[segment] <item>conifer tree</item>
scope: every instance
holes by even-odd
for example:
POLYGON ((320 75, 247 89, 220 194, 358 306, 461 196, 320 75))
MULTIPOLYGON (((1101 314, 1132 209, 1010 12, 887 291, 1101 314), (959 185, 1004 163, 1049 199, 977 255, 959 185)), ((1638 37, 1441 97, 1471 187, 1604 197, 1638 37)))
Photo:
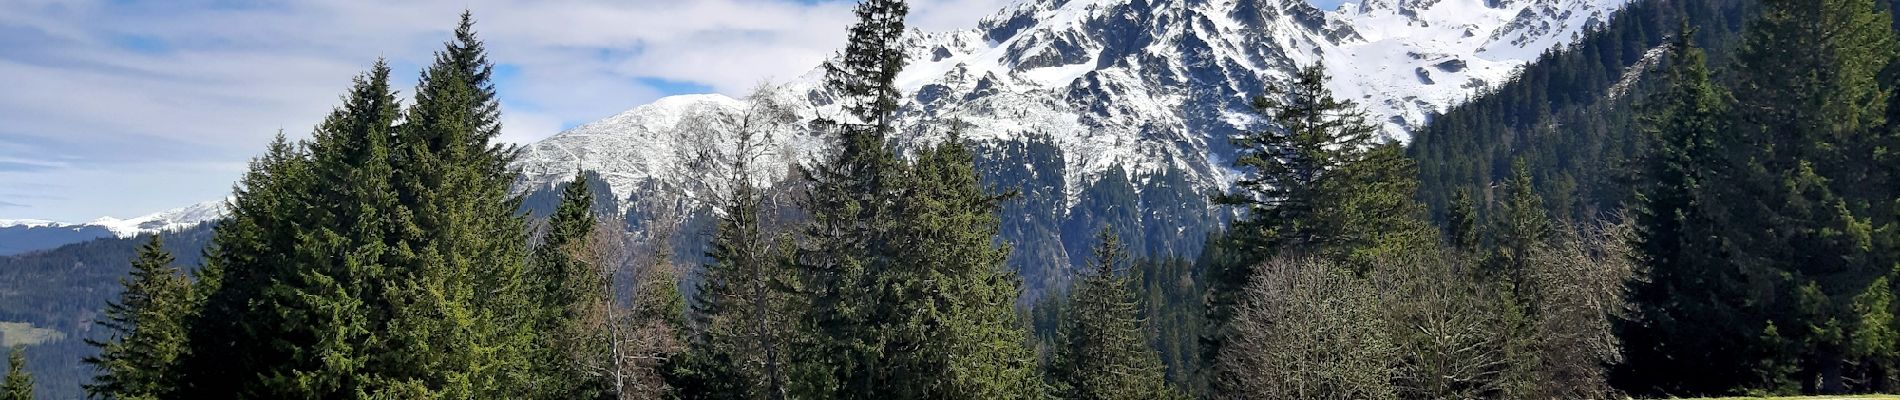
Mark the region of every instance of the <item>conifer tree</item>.
POLYGON ((877 321, 880 357, 871 392, 894 398, 952 398, 1029 399, 1045 396, 1034 355, 1027 345, 1031 339, 1013 305, 1021 293, 1020 279, 1004 265, 1010 249, 996 244, 1000 221, 996 214, 999 202, 1009 196, 987 194, 975 171, 973 155, 954 129, 944 142, 922 152, 900 186, 904 192, 893 209, 896 226, 891 235, 890 260, 869 278, 876 291, 870 320, 877 321))
POLYGON ((1105 229, 1098 235, 1099 243, 1095 250, 1095 259, 1090 262, 1089 271, 1072 290, 1052 360, 1051 374, 1060 398, 1097 400, 1118 399, 1165 399, 1179 396, 1167 387, 1159 357, 1148 343, 1128 278, 1118 271, 1127 264, 1127 254, 1112 231, 1105 229))
POLYGON ((1891 244, 1876 240, 1876 231, 1894 226, 1894 185, 1870 166, 1885 152, 1878 143, 1891 88, 1878 78, 1897 52, 1890 16, 1871 0, 1764 0, 1760 17, 1748 26, 1738 58, 1735 112, 1739 116, 1738 139, 1721 144, 1723 175, 1712 197, 1724 199, 1712 213, 1712 219, 1729 222, 1721 234, 1729 260, 1740 267, 1761 300, 1749 312, 1777 327, 1775 337, 1786 342, 1792 352, 1764 352, 1768 364, 1801 365, 1796 377, 1776 371, 1764 371, 1763 382, 1798 380, 1807 392, 1838 393, 1848 389, 1849 357, 1857 352, 1852 328, 1867 316, 1855 314, 1852 298, 1866 292, 1870 283, 1892 271, 1896 255, 1891 244), (1769 353, 1798 355, 1792 360, 1769 353))
POLYGON ((712 263, 705 265, 691 305, 694 334, 677 372, 677 386, 686 398, 727 399, 782 399, 789 395, 789 343, 794 336, 784 328, 795 324, 791 300, 785 289, 791 279, 786 270, 785 239, 770 237, 762 215, 766 206, 765 189, 756 185, 751 172, 754 158, 762 155, 753 130, 774 129, 770 125, 783 123, 776 104, 756 93, 750 100, 756 108, 727 128, 734 129, 737 145, 733 152, 719 157, 730 192, 718 197, 723 207, 708 256, 712 263))
POLYGON ((148 243, 140 247, 130 278, 121 280, 124 289, 119 300, 108 304, 98 324, 109 332, 106 341, 87 340, 88 344, 99 349, 99 354, 87 357, 84 361, 98 369, 99 373, 85 389, 94 397, 121 399, 154 399, 172 397, 180 371, 177 364, 186 349, 185 319, 194 308, 190 281, 173 264, 173 256, 163 248, 161 236, 154 234, 148 243))
POLYGON ((33 378, 27 370, 25 355, 25 347, 15 345, 9 354, 8 370, 4 382, 0 384, 0 400, 34 400, 33 378))
POLYGON ((804 209, 812 214, 796 259, 800 280, 797 289, 805 300, 807 330, 814 335, 813 343, 795 355, 808 375, 799 379, 805 387, 802 397, 878 398, 871 385, 875 380, 878 339, 869 319, 871 305, 869 272, 883 267, 875 255, 886 253, 885 235, 890 221, 887 216, 893 196, 888 180, 898 172, 898 163, 886 143, 892 131, 900 94, 893 81, 906 62, 900 46, 908 5, 902 0, 864 0, 854 9, 859 21, 850 30, 846 48, 836 61, 826 65, 826 86, 843 104, 847 120, 827 120, 839 147, 815 167, 801 169, 809 184, 804 197, 804 209))
POLYGON ((527 258, 525 220, 516 213, 520 199, 507 191, 516 175, 509 165, 518 152, 513 147, 490 143, 499 130, 496 100, 491 81, 492 67, 472 29, 473 19, 465 12, 453 38, 424 72, 416 90, 415 99, 393 141, 395 172, 393 180, 401 212, 391 217, 401 251, 392 267, 395 285, 386 292, 391 304, 390 337, 375 363, 398 375, 390 378, 407 395, 436 395, 452 397, 519 397, 528 380, 529 351, 533 346, 532 318, 522 276, 527 258))
POLYGON ((310 144, 292 145, 280 137, 244 178, 232 203, 232 218, 217 228, 211 252, 216 291, 206 296, 204 308, 192 322, 190 355, 186 358, 186 396, 297 397, 358 397, 377 390, 381 375, 368 367, 369 346, 379 342, 375 301, 388 253, 383 214, 393 203, 388 184, 387 142, 398 108, 388 84, 388 68, 380 61, 371 71, 358 79, 342 105, 319 125, 310 144))
POLYGON ((560 399, 600 398, 608 392, 606 381, 602 375, 588 369, 584 358, 610 351, 599 330, 605 327, 590 319, 593 309, 608 300, 606 277, 587 255, 587 248, 597 222, 593 212, 594 199, 585 172, 577 172, 573 181, 569 182, 562 192, 561 202, 549 220, 547 232, 532 253, 525 278, 530 284, 528 293, 533 299, 533 331, 537 332, 532 363, 534 374, 530 387, 537 398, 560 399))
POLYGON ((1513 165, 1513 173, 1510 180, 1503 185, 1508 193, 1495 215, 1493 231, 1496 235, 1497 255, 1494 260, 1490 273, 1506 282, 1514 296, 1522 300, 1529 291, 1528 281, 1533 253, 1550 238, 1554 231, 1542 198, 1536 191, 1533 178, 1525 161, 1520 158, 1513 165))
POLYGON ((1354 102, 1334 98, 1326 86, 1328 78, 1322 64, 1303 67, 1288 82, 1255 101, 1256 109, 1270 117, 1271 127, 1236 138, 1240 153, 1234 165, 1244 172, 1231 192, 1214 195, 1214 203, 1242 208, 1243 215, 1230 230, 1243 259, 1209 271, 1208 315, 1209 335, 1202 349, 1202 361, 1209 364, 1221 351, 1225 338, 1234 334, 1226 326, 1238 304, 1240 289, 1253 280, 1255 266, 1269 257, 1289 253, 1314 254, 1329 258, 1362 274, 1377 258, 1440 243, 1437 232, 1424 220, 1424 206, 1417 202, 1417 167, 1396 143, 1379 141, 1376 127, 1367 122, 1365 112, 1354 102))
POLYGON ((1658 108, 1645 120, 1650 144, 1642 159, 1644 184, 1638 187, 1632 212, 1636 228, 1634 250, 1648 269, 1647 279, 1632 288, 1637 309, 1621 329, 1629 358, 1618 374, 1620 385, 1640 394, 1719 393, 1750 384, 1752 369, 1747 358, 1753 334, 1763 327, 1738 315, 1745 297, 1741 275, 1722 258, 1720 244, 1709 239, 1721 228, 1708 214, 1707 186, 1715 177, 1716 142, 1732 140, 1725 93, 1713 83, 1703 51, 1694 45, 1694 32, 1685 27, 1671 48, 1673 61, 1667 75, 1669 88, 1657 98, 1658 108))
POLYGON ((1475 251, 1481 243, 1482 233, 1479 229, 1476 205, 1468 192, 1464 191, 1455 192, 1451 203, 1448 207, 1446 219, 1446 234, 1451 247, 1460 251, 1475 251))

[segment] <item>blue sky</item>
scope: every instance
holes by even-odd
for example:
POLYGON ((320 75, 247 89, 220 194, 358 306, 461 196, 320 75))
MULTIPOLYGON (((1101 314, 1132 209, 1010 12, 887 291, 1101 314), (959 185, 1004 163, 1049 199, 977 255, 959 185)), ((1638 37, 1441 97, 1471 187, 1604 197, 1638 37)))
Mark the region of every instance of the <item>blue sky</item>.
MULTIPOLYGON (((406 92, 422 64, 449 34, 461 9, 472 9, 498 69, 497 85, 504 104, 504 140, 525 143, 673 94, 713 92, 738 94, 766 80, 785 80, 804 73, 839 46, 850 17, 848 0, 662 0, 600 1, 464 0, 458 1, 306 0, 248 2, 221 0, 0 0, 0 73, 0 161, 0 219, 32 218, 82 222, 101 216, 130 217, 226 196, 247 163, 277 131, 299 139, 335 104, 351 78, 380 57, 388 58, 406 92)), ((1012 0, 913 0, 911 24, 925 30, 963 29, 1012 0)), ((1339 0, 1310 0, 1329 10, 1339 0)))

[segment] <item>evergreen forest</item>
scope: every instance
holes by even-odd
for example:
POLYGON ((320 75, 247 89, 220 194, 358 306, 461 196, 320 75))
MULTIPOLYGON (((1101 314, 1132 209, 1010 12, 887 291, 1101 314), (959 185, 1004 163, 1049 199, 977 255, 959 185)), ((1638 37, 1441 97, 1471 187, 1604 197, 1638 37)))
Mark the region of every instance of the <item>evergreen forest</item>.
MULTIPOLYGON (((840 55, 823 67, 823 83, 843 112, 809 123, 772 95, 747 96, 738 115, 708 124, 737 138, 736 145, 699 154, 724 185, 706 188, 716 213, 692 214, 675 198, 636 199, 640 213, 618 216, 596 171, 581 171, 550 192, 516 193, 518 147, 502 143, 495 65, 467 12, 411 88, 393 88, 390 64, 371 59, 304 141, 278 135, 235 184, 227 218, 210 227, 1 257, 0 278, 88 288, 86 298, 9 294, 0 300, 0 320, 26 320, 90 336, 12 348, 0 399, 68 396, 111 399, 1450 399, 1644 398, 1900 393, 1900 29, 1889 2, 1876 0, 1636 0, 1608 21, 1420 127, 1408 144, 1385 137, 1362 106, 1329 90, 1326 65, 1304 65, 1251 101, 1261 126, 1232 138, 1237 176, 1229 189, 1177 202, 1206 205, 1224 217, 1194 226, 1024 226, 1014 216, 1041 208, 1035 182, 999 182, 978 160, 1050 152, 1044 142, 982 152, 953 119, 922 127, 898 123, 910 7, 905 0, 860 0, 840 55), (1013 237, 1037 236, 1039 229, 1091 229, 1094 240, 1065 247, 1080 268, 1064 279, 1025 275, 1013 237), (791 166, 785 185, 752 175, 769 136, 790 129, 818 129, 828 140, 822 162, 791 166), (1210 232, 1191 246, 1151 242, 1145 230, 1210 232), (918 149, 897 146, 923 129, 945 139, 918 149), (697 224, 713 232, 704 244, 680 238, 697 224), (66 361, 46 354, 90 354, 66 361)), ((1106 182, 1077 201, 1122 204, 1126 182, 1106 182)), ((1113 222, 1137 210, 1082 206, 1113 222)))

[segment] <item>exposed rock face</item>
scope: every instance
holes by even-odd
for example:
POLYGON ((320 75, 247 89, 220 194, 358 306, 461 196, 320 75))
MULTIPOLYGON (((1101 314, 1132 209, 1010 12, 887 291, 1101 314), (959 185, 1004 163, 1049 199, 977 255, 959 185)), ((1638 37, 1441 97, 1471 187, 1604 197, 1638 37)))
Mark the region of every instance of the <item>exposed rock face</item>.
MULTIPOLYGON (((1000 189, 1020 189, 1024 195, 1006 211, 1004 238, 1016 245, 1014 262, 1034 290, 1062 284, 1073 260, 1080 260, 1096 228, 1112 224, 1145 255, 1193 257, 1206 232, 1217 228, 1226 214, 1207 205, 1205 193, 1225 188, 1233 180, 1231 135, 1261 125, 1249 102, 1299 66, 1325 60, 1337 95, 1364 105, 1390 138, 1405 140, 1410 130, 1483 86, 1505 80, 1513 69, 1598 24, 1629 0, 1367 0, 1325 12, 1301 0, 1026 0, 999 11, 968 30, 912 34, 909 38, 910 65, 897 81, 908 95, 902 112, 906 127, 896 139, 904 149, 943 140, 949 120, 964 123, 963 136, 977 144, 986 178, 1000 189)), ((712 178, 676 171, 681 151, 694 143, 728 143, 729 137, 680 127, 698 119, 694 114, 737 110, 741 103, 721 95, 676 96, 562 133, 532 146, 520 162, 526 176, 520 190, 543 190, 571 176, 576 167, 597 171, 619 199, 638 197, 712 178)), ((758 176, 783 177, 789 164, 815 161, 828 146, 826 138, 809 131, 773 137, 774 161, 761 164, 758 176)), ((780 88, 808 118, 843 115, 817 83, 821 72, 815 71, 780 88)))

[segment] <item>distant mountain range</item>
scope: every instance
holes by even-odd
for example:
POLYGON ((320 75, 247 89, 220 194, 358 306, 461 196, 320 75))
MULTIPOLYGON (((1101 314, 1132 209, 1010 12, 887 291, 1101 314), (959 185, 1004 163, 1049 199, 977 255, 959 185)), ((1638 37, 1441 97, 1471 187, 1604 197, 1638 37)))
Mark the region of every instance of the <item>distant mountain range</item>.
POLYGON ((222 218, 224 214, 224 200, 205 202, 134 218, 124 219, 106 217, 83 223, 69 223, 41 220, 0 220, 0 256, 13 255, 36 250, 49 249, 65 245, 106 237, 130 238, 145 234, 180 231, 222 218))
MULTIPOLYGON (((1205 202, 1207 192, 1225 189, 1235 176, 1228 166, 1235 154, 1227 139, 1238 132, 1262 127, 1249 102, 1301 65, 1325 61, 1337 96, 1363 104, 1390 139, 1404 140, 1436 114, 1506 79, 1520 66, 1602 24, 1629 0, 1362 0, 1325 12, 1302 0, 1024 0, 981 20, 975 28, 948 32, 912 32, 907 39, 910 65, 897 79, 907 95, 901 112, 908 128, 896 139, 900 147, 911 148, 943 140, 949 120, 962 121, 961 134, 978 148, 980 169, 990 185, 1024 194, 1006 213, 1004 236, 1017 249, 1013 260, 1034 291, 1061 282, 1096 230, 1112 225, 1143 255, 1192 257, 1205 236, 1228 217, 1205 202), (1200 231, 1165 228, 1201 226, 1200 231)), ((620 213, 636 213, 632 199, 720 184, 715 176, 679 169, 693 146, 730 146, 731 137, 688 128, 713 114, 734 112, 745 104, 722 94, 672 96, 532 143, 518 163, 524 175, 516 190, 535 199, 570 178, 576 169, 590 170, 612 193, 620 213)), ((0 220, 0 256, 109 236, 126 237, 193 226, 222 216, 221 202, 209 202, 137 218, 72 224, 33 220, 0 220)), ((774 181, 786 177, 789 164, 815 161, 830 146, 825 137, 809 129, 771 138, 772 156, 756 165, 756 175, 774 181)), ((822 67, 773 89, 774 94, 787 97, 806 119, 843 114, 821 84, 822 67)))
MULTIPOLYGON (((1228 166, 1236 155, 1228 139, 1241 131, 1265 128, 1250 103, 1300 66, 1325 61, 1337 96, 1363 104, 1388 138, 1404 140, 1436 114, 1506 80, 1524 64, 1601 26, 1630 0, 1363 0, 1326 12, 1302 0, 1028 0, 1006 7, 967 30, 910 33, 906 47, 910 65, 896 78, 906 97, 900 111, 905 128, 894 139, 903 150, 941 141, 958 121, 961 135, 975 146, 986 183, 1000 189, 1023 193, 1005 211, 1003 238, 1014 246, 1013 261, 1033 292, 1061 285, 1100 227, 1112 226, 1140 255, 1194 257, 1208 232, 1217 229, 1229 215, 1208 205, 1206 194, 1227 188, 1236 176, 1228 166)), ((721 94, 669 97, 557 135, 530 146, 519 164, 525 174, 518 190, 544 193, 582 169, 596 172, 627 213, 637 213, 634 200, 722 185, 717 175, 681 169, 686 156, 703 144, 730 145, 731 136, 701 128, 708 115, 737 112, 745 103, 721 94)), ((774 137, 767 147, 776 153, 755 165, 754 177, 787 178, 786 165, 816 161, 831 144, 818 132, 803 130, 774 137)), ((770 91, 790 100, 807 119, 842 115, 833 95, 821 86, 822 67, 770 91)))

